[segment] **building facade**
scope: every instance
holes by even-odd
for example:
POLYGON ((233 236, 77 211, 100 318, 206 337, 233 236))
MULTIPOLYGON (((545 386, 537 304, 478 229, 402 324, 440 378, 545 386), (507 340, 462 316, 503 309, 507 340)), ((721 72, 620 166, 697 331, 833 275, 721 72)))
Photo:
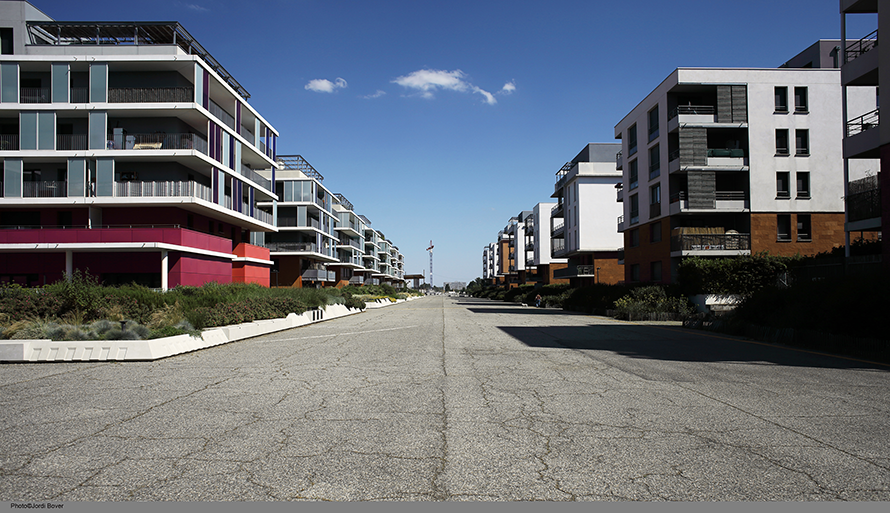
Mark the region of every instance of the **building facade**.
MULTIPOLYGON (((858 239, 874 239, 882 236, 882 227, 890 225, 890 186, 887 174, 881 172, 884 162, 890 164, 890 125, 880 123, 879 105, 876 100, 865 113, 856 103, 863 89, 879 88, 880 83, 890 84, 890 53, 881 50, 878 44, 879 26, 890 27, 890 6, 876 0, 841 0, 842 51, 841 80, 843 88, 843 155, 845 159, 846 255, 850 257, 850 244, 858 239), (874 30, 865 34, 847 34, 847 15, 858 15, 861 20, 865 14, 871 14, 874 30), (856 176, 856 167, 863 160, 877 163, 867 176, 856 176)), ((890 271, 890 243, 885 237, 881 244, 882 263, 884 271, 890 271)))
POLYGON ((615 220, 622 210, 615 200, 615 187, 621 180, 621 172, 616 169, 616 159, 622 145, 615 143, 590 143, 573 160, 567 163, 558 171, 552 197, 558 200, 551 212, 551 253, 553 258, 567 258, 567 267, 554 272, 554 278, 569 280, 573 287, 591 285, 597 283, 617 283, 623 280, 624 274, 619 260, 622 238, 615 227, 615 220))
MULTIPOLYGON (((618 164, 623 173, 618 199, 624 206, 618 226, 624 237, 626 282, 676 282, 677 267, 684 256, 723 257, 768 252, 773 255, 813 255, 844 243, 843 169, 839 70, 828 66, 835 60, 822 51, 833 46, 819 43, 804 53, 816 56, 805 63, 798 57, 789 62, 802 68, 750 69, 677 69, 615 126, 615 135, 623 147, 618 164)), ((860 91, 854 104, 862 112, 876 99, 874 89, 860 91)), ((862 161, 850 172, 862 175, 874 162, 862 161)))
POLYGON ((163 290, 178 285, 241 281, 269 284, 269 251, 250 242, 256 234, 276 232, 272 211, 259 206, 273 199, 278 132, 248 103, 249 93, 178 23, 56 22, 25 1, 0 1, 0 17, 3 21, 3 50, 0 59, 0 160, 2 164, 0 195, 0 281, 33 286, 54 282, 78 269, 97 275, 105 284, 136 283, 163 290))

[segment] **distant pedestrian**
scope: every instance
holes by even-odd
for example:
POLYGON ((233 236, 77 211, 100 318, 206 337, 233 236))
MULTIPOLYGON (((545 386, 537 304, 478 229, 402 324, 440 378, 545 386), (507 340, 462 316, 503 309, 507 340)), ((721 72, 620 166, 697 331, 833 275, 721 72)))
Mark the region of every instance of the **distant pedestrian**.
POLYGON ((542 303, 542 298, 540 294, 537 294, 535 298, 535 305, 540 308, 542 303))

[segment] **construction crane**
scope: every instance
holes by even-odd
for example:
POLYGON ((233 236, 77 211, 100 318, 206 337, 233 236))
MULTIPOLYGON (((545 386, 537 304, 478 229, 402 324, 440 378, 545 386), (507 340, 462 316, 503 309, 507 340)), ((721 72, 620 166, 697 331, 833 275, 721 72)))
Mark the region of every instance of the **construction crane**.
POLYGON ((433 284, 433 250, 434 246, 432 241, 430 241, 430 245, 427 249, 430 255, 430 279, 429 283, 432 290, 433 284))

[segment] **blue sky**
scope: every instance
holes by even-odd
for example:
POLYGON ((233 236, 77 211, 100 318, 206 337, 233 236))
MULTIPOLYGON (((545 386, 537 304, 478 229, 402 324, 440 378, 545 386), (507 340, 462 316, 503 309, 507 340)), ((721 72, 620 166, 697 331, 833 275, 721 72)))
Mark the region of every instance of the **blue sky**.
MULTIPOLYGON (((696 0, 676 2, 641 0, 608 1, 400 1, 272 0, 253 2, 226 0, 156 0, 152 2, 32 0, 34 5, 58 21, 179 21, 251 94, 250 102, 280 133, 279 154, 302 154, 325 178, 326 187, 343 194, 405 254, 406 273, 429 273, 428 241, 435 243, 434 283, 471 280, 481 275, 482 246, 494 241, 510 217, 550 199, 557 171, 589 142, 614 142, 614 125, 677 67, 776 67, 819 39, 840 38, 839 0, 696 0)), ((848 38, 861 37, 871 31, 869 20, 848 25, 848 38)))

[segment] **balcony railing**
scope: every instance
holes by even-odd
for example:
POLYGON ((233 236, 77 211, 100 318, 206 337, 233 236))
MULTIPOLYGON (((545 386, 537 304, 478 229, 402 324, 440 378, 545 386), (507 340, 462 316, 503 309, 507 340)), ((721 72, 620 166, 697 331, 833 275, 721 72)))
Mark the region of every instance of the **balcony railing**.
POLYGON ((750 234, 686 234, 672 237, 671 242, 671 251, 722 251, 729 250, 750 251, 750 234))
POLYGON ((846 128, 847 138, 852 136, 879 126, 880 122, 880 116, 879 109, 875 109, 875 110, 853 119, 847 122, 846 128))
POLYGON ((150 150, 170 149, 177 150, 196 150, 203 154, 208 155, 208 147, 206 139, 199 134, 191 133, 175 133, 171 134, 163 133, 155 133, 153 134, 128 134, 125 139, 124 148, 117 148, 114 144, 114 139, 112 134, 108 135, 109 149, 150 150))
POLYGON ((235 118, 227 112, 220 106, 212 100, 210 100, 209 107, 210 105, 209 112, 216 117, 226 125, 233 130, 235 130, 235 118))
POLYGON ((621 230, 622 226, 624 223, 624 215, 621 215, 617 217, 617 223, 619 231, 621 230))
POLYGON ((242 164, 241 169, 241 174, 247 178, 253 181, 262 187, 268 190, 272 191, 272 184, 271 180, 265 178, 258 173, 252 169, 242 164))
POLYGON ((84 150, 88 150, 88 136, 85 134, 77 134, 73 135, 67 134, 57 135, 56 150, 61 151, 84 150))
POLYGON ((616 169, 618 170, 622 170, 623 168, 623 151, 619 151, 616 155, 616 169))
POLYGON ((867 219, 880 218, 882 214, 881 211, 882 206, 880 185, 878 175, 875 175, 851 182, 848 187, 848 194, 845 198, 848 222, 854 222, 867 219))
POLYGON ((267 242, 263 245, 272 252, 278 252, 317 253, 316 243, 307 242, 267 242))
POLYGON ((69 94, 70 103, 89 103, 89 92, 88 88, 84 87, 71 87, 69 94))
MULTIPOLYGON (((716 191, 716 201, 743 201, 747 200, 747 194, 743 191, 716 191)), ((670 195, 670 202, 673 203, 687 200, 687 195, 686 191, 678 191, 680 192, 670 195)))
POLYGON ((50 88, 40 88, 24 87, 20 89, 20 103, 34 104, 41 103, 50 103, 50 88))
POLYGON ((128 181, 124 182, 115 182, 114 187, 114 197, 192 197, 208 201, 212 201, 212 189, 209 187, 196 182, 188 181, 151 182, 149 181, 128 181))
POLYGON ((878 45, 878 31, 876 30, 863 38, 847 46, 845 52, 846 62, 852 61, 874 48, 878 45))
POLYGON ((332 271, 311 269, 308 269, 301 274, 303 280, 314 281, 336 281, 336 273, 332 271))
POLYGON ((108 103, 189 103, 195 101, 193 88, 189 87, 165 87, 149 88, 142 87, 138 88, 109 88, 108 93, 108 103))
POLYGON ((551 212, 551 217, 562 217, 564 211, 564 207, 563 203, 558 203, 556 206, 552 207, 551 212))
POLYGON ((67 181, 38 181, 36 182, 22 182, 22 197, 27 198, 42 198, 67 197, 67 181))
POLYGON ((676 107, 669 112, 668 120, 672 119, 680 115, 713 115, 716 111, 715 106, 703 105, 682 105, 676 107))
POLYGON ((0 151, 10 151, 19 150, 19 136, 15 134, 9 134, 7 135, 0 135, 0 151))

